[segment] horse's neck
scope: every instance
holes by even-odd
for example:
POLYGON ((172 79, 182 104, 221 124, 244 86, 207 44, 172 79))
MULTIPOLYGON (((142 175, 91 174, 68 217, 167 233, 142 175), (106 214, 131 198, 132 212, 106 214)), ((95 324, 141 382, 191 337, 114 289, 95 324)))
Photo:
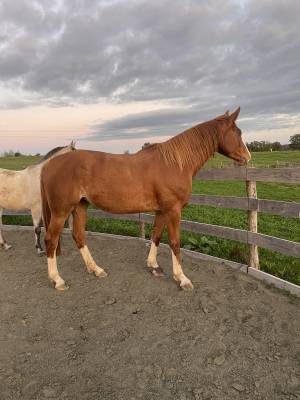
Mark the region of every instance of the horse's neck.
POLYGON ((201 158, 195 158, 195 162, 192 168, 192 175, 194 176, 203 166, 214 154, 216 151, 217 150, 213 143, 209 144, 209 145, 201 158))
POLYGON ((189 160, 187 167, 192 175, 193 176, 197 173, 200 168, 210 159, 217 150, 218 144, 218 129, 216 128, 208 132, 202 128, 202 124, 195 127, 196 135, 191 135, 188 131, 182 135, 190 135, 192 139, 191 142, 189 160))

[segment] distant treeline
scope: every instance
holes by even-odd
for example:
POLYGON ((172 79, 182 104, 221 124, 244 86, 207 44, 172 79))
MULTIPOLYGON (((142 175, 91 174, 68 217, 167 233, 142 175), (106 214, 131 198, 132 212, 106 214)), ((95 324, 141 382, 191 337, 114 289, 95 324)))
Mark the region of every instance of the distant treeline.
MULTIPOLYGON (((14 152, 13 150, 8 150, 10 151, 6 151, 1 154, 0 155, 0 156, 7 157, 18 157, 26 155, 24 154, 23 154, 19 151, 14 152)), ((36 153, 38 154, 35 154, 35 156, 40 156, 40 153, 36 153)), ((29 156, 31 156, 30 153, 29 156)))
POLYGON ((249 150, 249 151, 254 152, 261 152, 272 151, 291 150, 290 145, 288 144, 283 145, 279 142, 259 141, 252 141, 254 142, 246 143, 249 150))
POLYGON ((248 149, 253 152, 275 151, 285 150, 300 150, 300 134, 296 134, 296 135, 291 136, 289 140, 289 144, 282 144, 278 141, 274 142, 264 141, 255 141, 248 143, 247 144, 248 149))

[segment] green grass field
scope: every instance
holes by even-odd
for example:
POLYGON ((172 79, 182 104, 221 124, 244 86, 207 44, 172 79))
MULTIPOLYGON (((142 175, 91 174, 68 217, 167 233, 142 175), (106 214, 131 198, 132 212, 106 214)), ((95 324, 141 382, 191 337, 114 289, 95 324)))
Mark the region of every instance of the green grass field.
MULTIPOLYGON (((223 258, 245 263, 247 262, 248 252, 247 246, 233 241, 211 237, 207 237, 203 239, 203 235, 197 235, 183 231, 181 235, 181 245, 194 248, 202 252, 223 258)), ((182 218, 207 223, 245 229, 247 228, 247 216, 246 211, 202 206, 190 205, 183 210, 182 218)), ((300 259, 286 256, 263 249, 259 249, 261 269, 272 274, 300 285, 300 259)), ((292 218, 286 218, 260 213, 258 229, 260 233, 278 237, 293 241, 300 242, 300 225, 299 220, 292 218)), ((203 181, 193 181, 193 193, 213 195, 232 196, 246 196, 245 182, 203 181)), ((271 183, 257 182, 258 198, 300 202, 300 185, 293 185, 286 183, 271 183)), ((252 166, 261 167, 284 166, 300 166, 300 151, 286 152, 272 152, 252 153, 252 166)), ((138 236, 138 227, 136 223, 117 220, 89 218, 87 230, 134 236, 138 236)), ((0 157, 0 168, 19 169, 38 161, 39 157, 22 157, 0 157)), ((224 157, 218 155, 207 163, 206 167, 223 167, 232 165, 232 162, 224 157)), ((31 219, 27 217, 4 217, 4 223, 15 224, 31 224, 31 219)), ((146 236, 150 238, 150 226, 146 226, 146 236)), ((165 234, 162 241, 168 241, 165 234)))
POLYGON ((38 156, 20 156, 18 157, 0 157, 0 168, 2 168, 14 170, 20 170, 25 168, 30 165, 37 163, 42 157, 38 156))
MULTIPOLYGON (((274 167, 283 167, 300 166, 300 151, 274 151, 272 152, 251 152, 252 158, 248 165, 250 167, 263 167, 267 168, 274 167)), ((221 155, 217 154, 205 164, 205 168, 218 167, 227 167, 233 165, 233 161, 221 155)))

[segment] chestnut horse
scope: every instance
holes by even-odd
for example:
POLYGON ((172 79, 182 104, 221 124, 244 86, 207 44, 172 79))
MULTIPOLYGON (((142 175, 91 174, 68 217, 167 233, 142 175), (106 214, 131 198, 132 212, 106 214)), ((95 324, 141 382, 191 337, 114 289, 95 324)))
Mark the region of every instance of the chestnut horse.
POLYGON ((57 290, 65 290, 67 286, 59 274, 56 261, 56 254, 60 254, 59 238, 65 222, 71 212, 73 216, 73 237, 80 251, 89 273, 93 272, 98 277, 104 277, 108 274, 95 263, 86 244, 85 231, 88 204, 92 204, 99 208, 114 213, 130 213, 156 211, 151 246, 147 262, 151 272, 156 276, 160 276, 162 271, 157 262, 157 249, 166 224, 172 256, 174 279, 179 282, 181 289, 192 289, 193 285, 183 272, 180 259, 180 229, 181 209, 188 203, 192 187, 192 177, 214 153, 218 152, 242 164, 248 162, 251 156, 241 137, 241 131, 235 123, 240 110, 239 108, 229 116, 228 112, 210 121, 199 124, 164 142, 152 145, 134 154, 124 155, 115 155, 102 152, 78 150, 55 158, 55 162, 49 161, 42 170, 41 179, 44 224, 46 229, 45 242, 48 261, 48 275, 57 290))

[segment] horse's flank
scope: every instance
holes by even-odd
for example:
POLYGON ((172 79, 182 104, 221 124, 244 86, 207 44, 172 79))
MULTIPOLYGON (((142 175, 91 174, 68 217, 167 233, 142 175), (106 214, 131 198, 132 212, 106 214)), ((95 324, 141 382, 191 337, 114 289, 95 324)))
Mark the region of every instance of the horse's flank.
POLYGON ((8 208, 18 210, 29 209, 36 204, 39 200, 40 185, 35 183, 40 181, 41 166, 33 168, 29 168, 19 171, 13 171, 0 169, 0 208, 8 208))

